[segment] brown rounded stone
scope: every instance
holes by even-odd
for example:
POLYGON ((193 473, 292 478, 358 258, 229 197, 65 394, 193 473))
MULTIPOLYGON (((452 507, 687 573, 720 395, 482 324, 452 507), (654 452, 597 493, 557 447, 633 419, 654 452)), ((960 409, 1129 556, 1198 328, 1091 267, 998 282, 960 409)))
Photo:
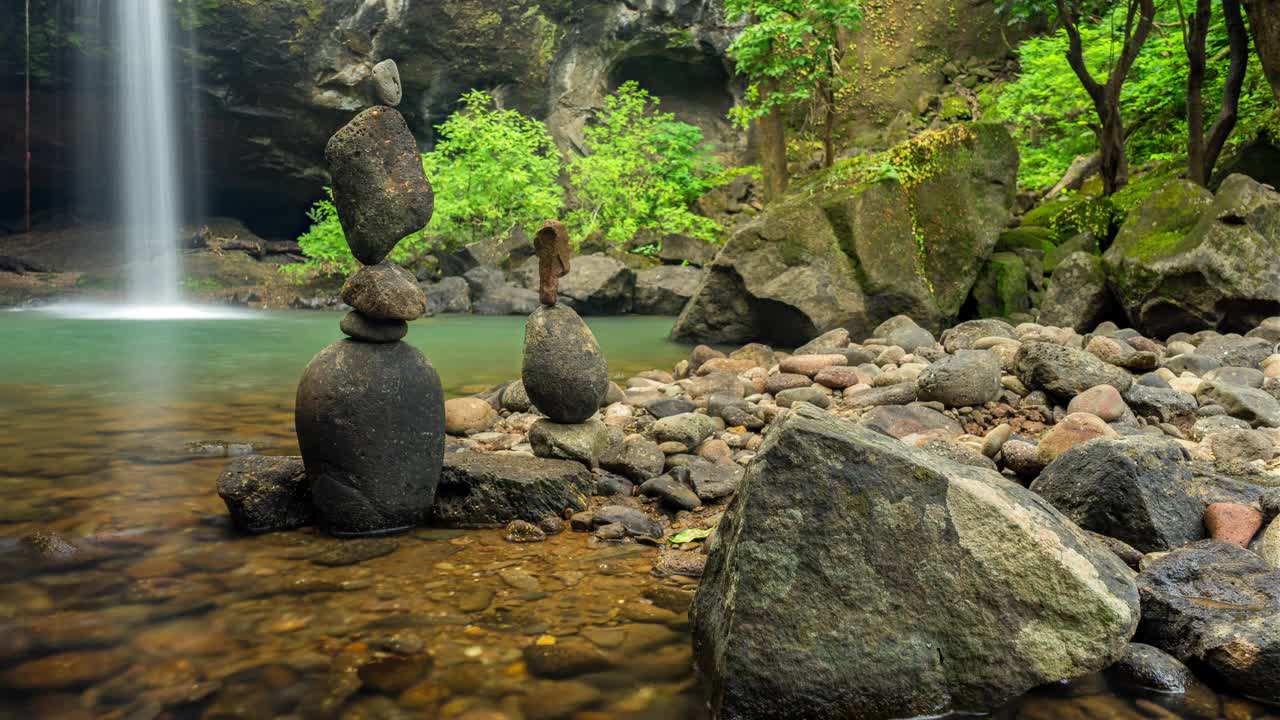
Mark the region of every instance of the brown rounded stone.
POLYGON ((1216 503, 1209 505, 1205 513, 1205 526, 1212 538, 1237 545, 1246 548, 1263 525, 1263 515, 1261 511, 1251 506, 1237 503, 1216 503))

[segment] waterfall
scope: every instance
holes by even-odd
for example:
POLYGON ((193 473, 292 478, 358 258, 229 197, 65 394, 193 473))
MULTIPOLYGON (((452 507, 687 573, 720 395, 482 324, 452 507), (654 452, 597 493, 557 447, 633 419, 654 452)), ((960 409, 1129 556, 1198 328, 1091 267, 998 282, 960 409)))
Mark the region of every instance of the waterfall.
POLYGON ((128 263, 128 301, 135 305, 175 305, 180 302, 178 242, 182 210, 182 188, 178 165, 177 132, 169 0, 128 0, 117 7, 112 28, 116 62, 118 142, 118 188, 128 263))

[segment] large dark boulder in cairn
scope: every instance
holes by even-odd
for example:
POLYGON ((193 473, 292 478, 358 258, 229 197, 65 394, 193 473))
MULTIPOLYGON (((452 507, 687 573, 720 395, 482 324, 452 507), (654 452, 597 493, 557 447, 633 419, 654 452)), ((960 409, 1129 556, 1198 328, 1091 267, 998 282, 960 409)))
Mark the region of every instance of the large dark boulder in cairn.
POLYGON ((568 234, 561 222, 549 221, 537 234, 535 240, 540 273, 539 295, 542 306, 533 312, 527 319, 522 372, 523 385, 534 406, 556 424, 578 424, 587 421, 599 410, 608 388, 608 372, 607 363, 592 332, 574 310, 558 303, 558 282, 570 270, 571 256, 568 234))
POLYGON ((318 521, 327 532, 340 537, 378 536, 404 531, 423 523, 433 503, 443 463, 445 429, 442 387, 438 375, 426 356, 400 340, 407 331, 407 322, 423 315, 427 299, 407 271, 383 261, 402 237, 427 225, 432 215, 433 195, 419 159, 415 142, 399 112, 387 107, 375 107, 362 113, 333 137, 326 152, 334 182, 334 199, 353 254, 365 265, 346 282, 342 299, 354 308, 340 326, 349 337, 321 351, 308 366, 297 391, 296 426, 318 521))

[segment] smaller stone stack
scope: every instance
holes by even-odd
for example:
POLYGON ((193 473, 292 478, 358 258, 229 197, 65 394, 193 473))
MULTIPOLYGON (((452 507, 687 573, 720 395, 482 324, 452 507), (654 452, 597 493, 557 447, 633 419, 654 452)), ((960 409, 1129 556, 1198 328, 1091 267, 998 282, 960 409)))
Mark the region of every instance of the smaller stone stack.
POLYGON ((603 423, 593 418, 601 406, 609 386, 607 363, 591 330, 573 309, 558 303, 558 280, 570 271, 571 257, 568 234, 562 223, 549 220, 535 236, 535 245, 539 262, 541 307, 534 311, 527 320, 523 355, 522 382, 531 403, 548 418, 537 422, 529 434, 535 454, 544 457, 576 460, 595 466, 608 440, 607 430, 603 423))
POLYGON ((318 520, 329 533, 344 537, 386 535, 421 525, 433 503, 443 461, 444 437, 443 390, 437 373, 425 356, 401 340, 407 333, 407 322, 423 316, 427 299, 409 272, 385 260, 400 239, 427 226, 433 211, 433 192, 421 165, 416 142, 401 115, 390 107, 376 106, 360 114, 332 137, 326 149, 337 209, 350 249, 364 266, 347 280, 341 296, 353 309, 339 325, 349 339, 334 344, 319 353, 308 366, 297 391, 296 418, 298 436, 318 520))

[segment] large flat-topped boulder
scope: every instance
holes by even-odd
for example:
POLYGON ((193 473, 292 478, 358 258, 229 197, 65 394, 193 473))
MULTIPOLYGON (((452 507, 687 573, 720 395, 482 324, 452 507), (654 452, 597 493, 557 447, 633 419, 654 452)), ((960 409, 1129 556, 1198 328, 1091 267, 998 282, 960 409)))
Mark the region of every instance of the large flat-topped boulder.
POLYGON ((592 475, 582 464, 570 461, 535 458, 511 454, 501 455, 468 451, 446 453, 431 518, 433 522, 458 527, 495 527, 517 519, 535 523, 548 515, 560 516, 565 509, 584 510, 593 490, 594 482, 592 475))

